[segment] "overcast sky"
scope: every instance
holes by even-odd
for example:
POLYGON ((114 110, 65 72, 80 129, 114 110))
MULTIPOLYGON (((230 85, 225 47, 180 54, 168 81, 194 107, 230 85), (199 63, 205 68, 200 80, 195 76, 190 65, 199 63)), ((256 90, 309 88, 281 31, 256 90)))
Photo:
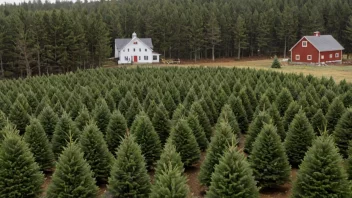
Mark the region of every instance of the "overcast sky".
MULTIPOLYGON (((18 3, 31 1, 29 0, 0 0, 0 4, 9 3, 13 4, 11 3, 18 3)), ((47 0, 50 2, 54 2, 57 0, 47 0)), ((63 1, 76 1, 74 0, 60 0, 63 1)), ((46 1, 44 0, 40 0, 44 3, 46 1)), ((33 3, 33 0, 31 0, 32 1, 33 3)))

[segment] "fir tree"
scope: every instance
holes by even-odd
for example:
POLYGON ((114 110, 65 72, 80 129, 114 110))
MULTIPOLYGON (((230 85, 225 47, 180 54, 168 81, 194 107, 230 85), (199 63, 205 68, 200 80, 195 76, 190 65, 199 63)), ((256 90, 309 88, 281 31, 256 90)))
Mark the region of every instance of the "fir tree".
POLYGON ((340 154, 345 158, 349 157, 348 156, 348 149, 349 143, 352 139, 352 125, 351 121, 352 117, 352 109, 348 108, 350 109, 347 109, 338 122, 338 123, 333 134, 334 138, 336 144, 339 149, 340 154))
POLYGON ((121 141, 125 135, 127 131, 127 123, 124 117, 121 113, 120 111, 114 111, 110 118, 109 124, 108 124, 107 128, 106 137, 106 141, 108 148, 111 153, 115 154, 116 149, 119 147, 121 141))
POLYGON ((50 106, 48 106, 43 109, 43 111, 39 114, 38 119, 39 119, 42 126, 43 127, 46 134, 49 140, 51 140, 54 132, 55 131, 55 127, 59 119, 56 113, 54 112, 50 106))
POLYGON ((125 98, 122 98, 119 103, 118 105, 118 109, 125 117, 128 109, 128 108, 125 98))
POLYGON ((271 105, 271 106, 268 110, 268 114, 271 116, 274 127, 275 125, 277 129, 277 133, 280 137, 283 142, 286 136, 286 131, 285 131, 283 122, 278 110, 275 103, 271 105))
POLYGON ((285 131, 287 131, 289 127, 290 124, 294 118, 297 113, 299 112, 300 108, 299 104, 295 101, 292 101, 289 105, 286 111, 285 112, 283 119, 283 122, 285 131))
POLYGON ((159 137, 161 144, 164 145, 166 141, 166 140, 169 136, 170 126, 171 128, 171 123, 169 119, 168 118, 168 113, 162 110, 161 107, 162 109, 161 104, 159 108, 158 106, 153 114, 152 120, 153 126, 159 137))
POLYGON ((325 96, 323 96, 320 103, 320 106, 322 110, 324 115, 326 115, 326 114, 328 111, 330 104, 330 103, 327 97, 325 96))
POLYGON ((97 182, 105 183, 109 176, 110 170, 112 163, 112 155, 109 151, 106 143, 104 139, 103 135, 95 123, 91 121, 84 129, 82 134, 80 138, 80 145, 81 149, 84 154, 84 157, 90 166, 95 178, 96 178, 97 182))
POLYGON ((245 90, 246 89, 242 89, 239 93, 239 97, 241 100, 243 105, 246 112, 248 122, 251 122, 253 117, 253 108, 251 104, 247 94, 245 90))
POLYGON ((334 131, 336 125, 341 117, 344 113, 346 109, 345 108, 342 101, 339 97, 336 97, 330 105, 327 113, 326 114, 327 125, 327 129, 330 134, 334 131))
POLYGON ((284 116, 285 111, 289 108, 288 107, 293 100, 293 98, 290 92, 287 88, 283 88, 277 97, 276 102, 278 108, 281 116, 284 116))
POLYGON ((228 148, 232 140, 236 139, 236 137, 232 131, 231 127, 228 123, 224 122, 220 122, 217 127, 214 135, 211 140, 209 147, 207 151, 205 159, 200 168, 199 179, 200 183, 205 186, 209 186, 211 181, 211 176, 214 171, 215 165, 219 164, 219 160, 223 154, 228 148))
POLYGON ((0 130, 2 130, 6 125, 8 121, 8 120, 4 112, 0 110, 0 130))
POLYGON ((131 103, 126 113, 126 116, 125 116, 128 126, 131 126, 132 124, 135 119, 136 115, 142 110, 142 106, 140 104, 138 99, 136 98, 134 98, 131 103))
POLYGON ((141 146, 143 157, 144 155, 146 163, 148 167, 148 168, 152 168, 156 162, 159 158, 162 150, 160 140, 148 116, 143 112, 141 112, 141 113, 137 115, 135 120, 133 123, 130 131, 135 137, 136 142, 141 146))
POLYGON ((74 122, 72 121, 70 116, 66 113, 64 112, 62 116, 59 120, 55 128, 55 130, 52 139, 52 147, 55 157, 57 158, 61 153, 66 146, 68 141, 71 136, 73 140, 74 140, 78 139, 80 134, 79 133, 78 129, 74 122))
POLYGON ((275 54, 274 60, 271 66, 271 68, 281 68, 281 63, 279 61, 277 56, 275 54))
POLYGON ((25 127, 29 124, 30 120, 30 116, 25 108, 21 103, 20 99, 18 97, 15 102, 12 105, 10 109, 9 119, 10 119, 12 123, 16 125, 16 127, 20 132, 22 135, 25 131, 25 127))
POLYGON ((20 197, 39 197, 42 191, 41 186, 44 182, 44 178, 37 163, 36 164, 35 159, 28 146, 19 135, 7 130, 5 132, 5 137, 1 144, 0 151, 0 197, 7 197, 11 198, 20 197))
POLYGON ((338 152, 338 150, 335 146, 332 138, 326 135, 322 135, 324 136, 319 137, 314 141, 313 146, 309 148, 300 166, 300 170, 298 171, 297 178, 294 184, 292 196, 293 198, 304 197, 350 197, 352 196, 350 187, 347 179, 347 175, 344 168, 342 164, 343 162, 341 157, 338 152))
POLYGON ((79 130, 82 131, 89 121, 91 119, 90 114, 87 108, 85 107, 83 107, 78 114, 79 115, 75 118, 75 122, 79 130))
POLYGON ((95 184, 96 182, 93 176, 93 172, 92 172, 88 163, 83 157, 83 153, 78 146, 74 143, 70 142, 66 148, 64 148, 62 153, 56 165, 56 169, 52 177, 52 181, 49 186, 47 192, 47 197, 57 198, 60 197, 80 197, 85 198, 96 197, 98 193, 98 188, 95 184))
POLYGON ((348 179, 351 180, 352 180, 352 141, 350 141, 349 144, 347 163, 347 167, 348 179))
POLYGON ((211 134, 212 136, 212 131, 211 126, 209 120, 200 103, 198 102, 194 102, 191 107, 190 112, 191 113, 193 113, 197 115, 200 123, 203 128, 203 129, 208 140, 210 140, 211 134))
POLYGON ((200 158, 200 150, 198 144, 194 135, 186 120, 185 120, 181 118, 176 122, 175 126, 172 127, 170 135, 171 140, 173 145, 175 145, 176 149, 177 152, 180 153, 182 161, 186 167, 190 166, 197 162, 200 158))
POLYGON ((230 125, 233 132, 235 134, 239 137, 241 133, 240 134, 240 129, 238 125, 237 120, 231 108, 228 104, 225 104, 222 109, 217 122, 218 123, 222 122, 226 122, 230 125))
POLYGON ((198 117, 194 112, 192 112, 188 115, 187 120, 188 124, 190 128, 191 128, 194 135, 196 139, 200 149, 204 151, 205 151, 209 143, 206 137, 203 129, 201 125, 200 124, 198 117))
POLYGON ((250 125, 248 130, 248 134, 245 141, 245 146, 244 151, 249 154, 251 152, 253 145, 254 142, 261 130, 265 123, 267 123, 267 124, 271 122, 271 118, 268 114, 267 112, 263 111, 262 112, 258 112, 260 113, 255 117, 253 121, 250 125))
POLYGON ((186 117, 187 112, 186 111, 185 107, 181 104, 179 104, 173 113, 172 118, 172 125, 173 125, 181 118, 186 117))
POLYGON ((104 134, 106 133, 106 129, 110 119, 111 114, 108 106, 106 102, 103 98, 99 98, 101 99, 98 99, 93 112, 94 118, 100 131, 104 134))
POLYGON ((133 136, 129 135, 126 135, 118 149, 116 155, 117 157, 112 167, 109 179, 108 191, 112 194, 113 197, 149 197, 150 189, 150 179, 146 168, 146 164, 144 160, 140 146, 135 142, 133 136))
POLYGON ((315 135, 312 127, 310 123, 303 110, 300 110, 298 114, 297 113, 293 120, 289 127, 289 128, 284 144, 286 151, 290 164, 294 167, 296 167, 301 164, 301 162, 303 159, 306 152, 311 145, 315 137, 315 135))
POLYGON ((214 174, 212 174, 210 187, 205 197, 208 198, 216 198, 220 197, 227 198, 244 198, 242 197, 251 198, 259 198, 259 191, 256 185, 253 175, 252 171, 249 164, 246 160, 243 154, 238 151, 234 146, 231 146, 222 156, 220 159, 219 164, 215 166, 214 174))
POLYGON ((249 161, 253 170, 253 173, 258 184, 257 185, 264 188, 269 187, 275 187, 283 184, 289 181, 291 168, 288 161, 287 156, 279 135, 277 134, 277 130, 272 124, 264 125, 264 126, 253 144, 252 152, 249 158, 249 161))
POLYGON ((320 135, 321 131, 322 133, 323 131, 327 125, 327 122, 322 110, 320 108, 313 117, 312 116, 311 122, 314 132, 318 135, 320 135))
POLYGON ((158 106, 155 102, 156 101, 152 100, 149 105, 147 109, 146 107, 146 112, 148 116, 148 117, 153 118, 155 112, 158 106))
POLYGON ((40 170, 47 171, 45 170, 50 170, 54 165, 54 155, 51 148, 49 141, 43 127, 38 119, 32 118, 34 119, 31 119, 30 123, 31 124, 26 127, 26 131, 24 135, 24 139, 28 144, 30 150, 34 156, 35 160, 38 164, 40 168, 40 170))
POLYGON ((239 97, 237 97, 233 94, 229 97, 228 104, 231 106, 232 110, 236 117, 239 125, 239 127, 242 133, 246 133, 248 128, 248 124, 247 115, 241 100, 239 97))
POLYGON ((169 113, 168 117, 171 118, 172 114, 176 108, 176 105, 169 91, 166 91, 166 92, 163 97, 162 100, 162 102, 169 113))

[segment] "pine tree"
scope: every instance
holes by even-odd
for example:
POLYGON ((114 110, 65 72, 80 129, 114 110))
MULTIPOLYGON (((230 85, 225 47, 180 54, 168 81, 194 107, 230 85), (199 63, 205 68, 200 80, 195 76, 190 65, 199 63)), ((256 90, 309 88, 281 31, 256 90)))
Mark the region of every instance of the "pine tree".
POLYGON ((91 119, 90 114, 87 108, 85 107, 83 107, 78 114, 78 116, 74 119, 76 120, 74 120, 77 126, 80 131, 83 131, 84 127, 88 124, 89 120, 91 119))
POLYGON ((30 123, 31 124, 26 127, 26 131, 24 135, 24 141, 29 144, 28 145, 30 150, 34 156, 35 160, 38 164, 40 168, 40 170, 45 171, 50 170, 54 165, 54 155, 51 148, 49 141, 43 127, 38 119, 32 118, 34 119, 31 119, 30 123))
POLYGON ((330 105, 328 111, 325 116, 326 116, 327 124, 327 129, 330 134, 334 131, 335 127, 339 120, 346 110, 341 99, 341 98, 338 97, 334 99, 330 105))
POLYGON ((78 146, 74 143, 70 142, 66 148, 64 148, 62 153, 56 165, 56 169, 52 177, 52 181, 49 186, 47 192, 47 197, 57 198, 58 197, 83 197, 85 198, 96 197, 98 193, 98 188, 95 184, 96 182, 93 176, 93 172, 92 172, 88 163, 83 157, 83 153, 78 146))
POLYGON ((118 109, 125 117, 128 109, 128 108, 125 98, 122 98, 119 103, 118 105, 118 109))
POLYGON ((254 111, 253 113, 253 108, 248 97, 247 93, 246 93, 245 89, 241 89, 241 91, 240 91, 238 96, 241 100, 244 108, 246 112, 248 122, 249 124, 252 120, 253 116, 254 111))
POLYGON ((30 151, 29 147, 18 134, 13 133, 8 130, 5 133, 5 137, 1 144, 0 151, 0 197, 39 197, 42 191, 41 186, 44 182, 44 178, 37 163, 36 163, 33 155, 30 151))
POLYGON ((313 117, 312 116, 311 122, 314 132, 318 135, 320 135, 321 131, 322 133, 323 131, 327 125, 327 122, 322 110, 320 108, 313 117))
POLYGON ((4 112, 0 110, 0 131, 5 127, 8 121, 8 120, 4 112))
POLYGON ((339 149, 340 154, 345 158, 349 157, 348 156, 348 149, 349 143, 352 139, 352 125, 351 121, 352 117, 352 109, 347 109, 338 122, 338 123, 333 134, 336 145, 339 149))
POLYGON ((230 106, 231 105, 225 104, 227 105, 224 105, 219 116, 217 123, 223 122, 227 122, 230 125, 233 132, 235 134, 239 137, 241 133, 240 134, 240 129, 238 125, 237 120, 230 106))
POLYGON ((352 141, 350 141, 349 144, 347 164, 347 168, 348 178, 350 181, 352 178, 352 141))
POLYGON ((169 119, 168 118, 168 113, 167 113, 160 108, 162 108, 159 104, 159 107, 157 107, 153 115, 152 120, 153 126, 159 137, 161 144, 164 145, 166 141, 166 140, 169 136, 170 126, 171 128, 171 123, 169 119))
POLYGON ((136 116, 136 118, 133 123, 131 129, 131 134, 135 136, 135 139, 137 143, 141 146, 143 156, 145 157, 145 160, 148 168, 152 168, 158 159, 159 159, 162 149, 159 137, 154 128, 148 116, 143 112, 142 112, 136 116))
POLYGON ((110 119, 111 114, 108 106, 106 102, 103 98, 99 98, 96 103, 95 108, 93 112, 94 118, 100 131, 104 134, 106 133, 106 129, 110 119))
POLYGON ((277 56, 275 54, 274 60, 271 66, 271 68, 281 68, 281 63, 279 61, 277 56))
POLYGON ((288 181, 289 181, 291 168, 288 161, 287 156, 279 135, 277 133, 277 129, 272 124, 264 125, 261 131, 253 144, 252 152, 249 158, 249 161, 253 170, 254 177, 258 183, 257 185, 264 188, 269 187, 275 187, 283 184, 288 181))
POLYGON ((43 111, 39 114, 38 119, 39 119, 42 126, 43 127, 46 134, 49 140, 51 140, 54 132, 55 131, 55 127, 59 119, 56 113, 54 112, 50 106, 48 106, 43 109, 43 111))
POLYGON ((25 131, 25 127, 29 124, 30 120, 30 116, 25 108, 21 103, 20 98, 18 97, 11 107, 10 110, 9 118, 12 123, 16 125, 16 127, 20 132, 22 135, 25 131))
POLYGON ((120 111, 114 111, 110 118, 109 124, 108 124, 107 128, 106 137, 106 141, 109 151, 114 154, 116 153, 116 150, 119 146, 121 141, 125 135, 127 131, 127 123, 124 117, 121 113, 120 111))
POLYGON ((173 125, 181 118, 182 118, 186 117, 187 113, 185 107, 181 104, 179 104, 173 113, 171 123, 172 121, 172 125, 173 125))
POLYGON ((188 92, 183 102, 183 106, 184 105, 186 109, 190 109, 191 105, 196 101, 198 100, 198 97, 193 87, 191 87, 188 92))
POLYGON ((212 131, 211 126, 209 120, 200 103, 198 102, 194 102, 191 107, 190 112, 191 113, 193 113, 197 115, 200 123, 203 128, 203 129, 208 140, 210 140, 211 134, 212 136, 212 131))
POLYGON ((162 100, 162 102, 169 113, 168 117, 171 118, 172 114, 176 108, 176 105, 172 97, 172 96, 169 91, 166 91, 166 92, 163 97, 162 100))
POLYGON ((207 151, 205 159, 200 168, 199 179, 200 183, 205 186, 209 186, 211 181, 211 176, 214 171, 215 166, 219 163, 219 160, 223 154, 229 147, 230 144, 232 140, 236 139, 235 135, 232 131, 231 127, 228 123, 224 122, 220 122, 217 127, 214 135, 211 140, 209 147, 207 151))
POLYGON ((277 97, 276 102, 278 108, 281 116, 284 116, 285 111, 289 108, 288 107, 293 100, 293 98, 290 92, 287 88, 283 88, 277 97))
POLYGON ((131 126, 133 122, 134 121, 137 114, 142 110, 142 106, 140 104, 138 99, 136 98, 134 98, 131 103, 126 113, 126 116, 125 117, 127 121, 128 126, 131 126))
POLYGON ((201 125, 200 124, 198 117, 194 112, 192 112, 188 115, 187 120, 188 124, 192 131, 196 139, 200 149, 204 151, 205 151, 209 143, 206 137, 203 129, 201 125))
POLYGON ((80 134, 77 127, 68 114, 64 112, 62 116, 59 120, 55 128, 55 130, 52 139, 52 147, 55 157, 57 158, 61 153, 66 146, 70 137, 74 140, 76 140, 79 138, 80 134))
POLYGON ((265 123, 267 124, 271 122, 271 118, 268 114, 267 112, 263 111, 261 113, 260 111, 256 117, 255 117, 253 121, 250 125, 248 130, 248 134, 245 141, 245 146, 244 151, 249 154, 250 154, 253 146, 253 144, 255 141, 255 140, 260 132, 265 123))
POLYGON ((343 166, 343 161, 341 157, 338 152, 338 150, 335 146, 332 138, 326 135, 317 138, 307 152, 300 166, 300 170, 298 171, 297 178, 294 184, 292 198, 301 197, 346 197, 350 197, 352 196, 350 187, 347 179, 347 175, 343 166))
POLYGON ((285 131, 283 122, 278 110, 275 103, 271 105, 271 106, 268 110, 268 114, 271 116, 274 127, 275 125, 277 129, 277 133, 280 137, 283 142, 286 136, 286 131, 285 131))
POLYGON ((173 145, 175 145, 176 149, 176 150, 181 156, 182 161, 186 167, 192 166, 195 163, 200 159, 200 150, 198 144, 194 135, 186 120, 182 118, 175 123, 171 130, 170 137, 173 145))
POLYGON ((229 97, 228 104, 231 106, 232 110, 236 117, 238 121, 239 126, 242 133, 246 133, 248 128, 248 124, 247 115, 241 100, 239 97, 237 97, 233 94, 229 97))
POLYGON ((112 194, 113 197, 143 197, 148 198, 150 191, 150 179, 146 168, 146 164, 144 160, 140 146, 135 142, 132 135, 126 135, 122 141, 117 151, 116 155, 117 157, 112 167, 109 179, 108 191, 112 194))
POLYGON ((259 198, 259 191, 256 185, 253 175, 252 171, 249 164, 246 160, 243 154, 238 151, 235 146, 231 146, 222 156, 220 159, 219 164, 215 166, 215 170, 211 178, 211 183, 208 191, 205 197, 208 198, 216 198, 220 197, 227 198, 244 198, 242 197, 251 198, 259 198))
POLYGON ((287 109, 284 114, 283 121, 285 131, 287 131, 289 127, 290 123, 291 123, 295 116, 299 111, 301 107, 299 105, 296 101, 292 101, 289 105, 287 109))
POLYGON ((294 118, 291 124, 290 124, 284 144, 286 151, 290 164, 294 167, 296 167, 301 164, 301 162, 303 159, 306 152, 311 145, 315 137, 315 135, 312 127, 310 123, 303 110, 300 110, 299 112, 294 118))

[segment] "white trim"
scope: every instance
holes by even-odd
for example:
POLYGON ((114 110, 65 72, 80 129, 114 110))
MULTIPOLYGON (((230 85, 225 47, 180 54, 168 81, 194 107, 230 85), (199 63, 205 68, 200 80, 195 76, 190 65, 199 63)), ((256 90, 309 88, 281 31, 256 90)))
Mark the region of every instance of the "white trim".
POLYGON ((335 58, 339 58, 339 53, 335 53, 335 58))
POLYGON ((295 56, 295 60, 300 60, 300 55, 296 54, 295 56), (297 57, 298 57, 298 58, 297 59, 297 57))
POLYGON ((154 50, 148 46, 148 45, 143 42, 141 41, 143 40, 140 40, 137 36, 136 38, 132 38, 131 41, 129 41, 126 45, 121 48, 121 49, 125 49, 125 47, 129 45, 132 41, 137 40, 139 40, 137 41, 142 43, 146 46, 146 47, 152 51, 154 50))
POLYGON ((343 60, 343 58, 342 49, 341 51, 341 64, 343 60))
POLYGON ((325 57, 326 56, 322 55, 320 56, 323 61, 325 58, 325 57))
POLYGON ((333 54, 329 54, 329 58, 333 58, 333 54))
POLYGON ((321 61, 321 57, 320 52, 319 50, 319 60, 318 64, 320 65, 321 61))
POLYGON ((307 60, 312 60, 312 55, 307 55, 307 60), (309 59, 309 57, 310 57, 310 58, 309 59))
POLYGON ((308 46, 308 42, 306 41, 302 41, 302 47, 306 48, 308 46), (304 46, 304 44, 305 44, 305 45, 304 46))

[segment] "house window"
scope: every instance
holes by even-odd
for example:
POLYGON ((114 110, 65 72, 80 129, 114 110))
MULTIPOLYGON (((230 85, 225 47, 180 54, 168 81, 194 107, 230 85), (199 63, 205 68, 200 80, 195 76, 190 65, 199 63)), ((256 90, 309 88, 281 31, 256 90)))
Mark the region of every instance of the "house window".
POLYGON ((135 48, 133 50, 135 53, 135 48))
POLYGON ((128 61, 128 56, 125 56, 125 61, 128 61))
POLYGON ((157 60, 157 56, 155 55, 153 55, 153 60, 157 60))
POLYGON ((129 53, 129 48, 127 50, 129 53))
POLYGON ((312 60, 312 55, 307 55, 307 60, 312 60))
POLYGON ((300 60, 300 55, 296 55, 296 60, 300 60))
POLYGON ((138 42, 136 41, 134 42, 132 43, 134 44, 138 44, 138 42))
POLYGON ((333 58, 333 54, 331 54, 330 53, 329 58, 333 58))
POLYGON ((145 52, 147 52, 147 49, 145 49, 145 52))
POLYGON ((125 50, 122 51, 125 52, 125 50))
POLYGON ((338 58, 339 57, 339 53, 335 53, 335 58, 338 58))
POLYGON ((148 56, 144 56, 144 60, 148 60, 148 56))
POLYGON ((307 47, 307 41, 303 41, 302 43, 302 47, 307 47))
POLYGON ((321 55, 321 59, 324 59, 324 55, 321 55))
POLYGON ((139 48, 139 52, 141 52, 141 48, 139 48))
POLYGON ((141 56, 139 56, 139 60, 141 60, 141 56))

